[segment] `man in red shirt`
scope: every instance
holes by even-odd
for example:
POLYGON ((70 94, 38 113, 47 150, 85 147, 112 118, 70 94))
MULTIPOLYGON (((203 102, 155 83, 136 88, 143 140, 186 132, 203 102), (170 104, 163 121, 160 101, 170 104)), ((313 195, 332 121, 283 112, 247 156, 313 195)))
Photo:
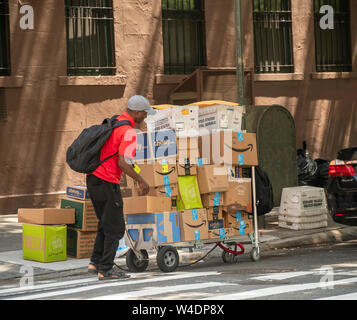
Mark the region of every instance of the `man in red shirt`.
POLYGON ((93 251, 88 268, 88 272, 97 273, 99 280, 110 279, 120 279, 130 277, 122 272, 116 272, 113 270, 114 260, 119 241, 124 236, 125 228, 125 222, 123 212, 123 202, 119 185, 122 172, 137 181, 142 195, 146 195, 149 191, 149 187, 145 180, 138 175, 130 164, 128 160, 135 157, 137 137, 134 129, 135 124, 139 124, 146 118, 147 114, 151 114, 155 112, 151 107, 149 102, 145 97, 136 95, 129 99, 126 112, 119 116, 117 120, 126 120, 130 121, 131 125, 124 125, 114 129, 111 135, 104 145, 101 151, 101 160, 117 152, 118 154, 112 157, 103 163, 91 174, 87 176, 87 186, 98 220, 98 229, 93 251))

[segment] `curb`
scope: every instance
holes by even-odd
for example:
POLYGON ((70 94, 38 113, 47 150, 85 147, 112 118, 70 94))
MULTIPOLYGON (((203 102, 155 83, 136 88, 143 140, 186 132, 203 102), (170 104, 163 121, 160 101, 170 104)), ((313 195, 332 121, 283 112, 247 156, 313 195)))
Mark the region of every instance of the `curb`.
POLYGON ((326 244, 339 243, 345 241, 357 239, 357 227, 347 227, 343 228, 338 228, 336 229, 309 235, 299 236, 291 238, 278 240, 260 244, 260 250, 271 250, 285 248, 289 248, 301 246, 305 246, 321 244, 326 244))

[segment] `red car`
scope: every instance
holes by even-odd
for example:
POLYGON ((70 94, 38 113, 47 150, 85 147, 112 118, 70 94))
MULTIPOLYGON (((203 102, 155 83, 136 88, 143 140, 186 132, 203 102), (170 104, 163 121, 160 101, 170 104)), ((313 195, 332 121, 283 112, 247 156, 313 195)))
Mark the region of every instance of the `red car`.
POLYGON ((357 226, 357 147, 340 150, 337 155, 337 159, 330 162, 328 179, 326 191, 327 191, 327 199, 330 212, 334 221, 341 224, 357 226))

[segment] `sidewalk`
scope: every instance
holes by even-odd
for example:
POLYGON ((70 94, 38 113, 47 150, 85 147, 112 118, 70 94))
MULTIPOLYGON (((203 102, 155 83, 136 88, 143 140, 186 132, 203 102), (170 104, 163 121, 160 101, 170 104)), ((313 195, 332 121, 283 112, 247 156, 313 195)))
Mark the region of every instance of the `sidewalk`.
MULTIPOLYGON (((11 280, 18 281, 32 269, 36 280, 65 277, 74 275, 87 274, 87 266, 90 259, 74 259, 69 257, 66 261, 47 263, 42 263, 33 261, 29 261, 22 259, 22 225, 17 222, 17 215, 0 216, 0 286, 11 280)), ((265 228, 260 228, 259 245, 262 258, 264 258, 264 252, 272 250, 322 244, 336 243, 354 239, 357 239, 357 227, 349 227, 334 223, 330 217, 328 227, 319 229, 297 231, 278 227, 278 208, 274 208, 274 210, 265 216, 265 228)), ((196 249, 190 250, 186 248, 179 250, 180 262, 184 264, 197 260, 205 255, 214 245, 204 245, 202 249, 196 249)), ((222 253, 221 249, 217 247, 204 260, 221 257, 222 253)), ((149 268, 156 265, 156 252, 153 251, 148 253, 150 258, 149 268)), ((244 242, 245 254, 249 254, 252 247, 249 239, 247 236, 247 242, 244 242)), ((121 258, 115 261, 125 268, 125 258, 121 258)))

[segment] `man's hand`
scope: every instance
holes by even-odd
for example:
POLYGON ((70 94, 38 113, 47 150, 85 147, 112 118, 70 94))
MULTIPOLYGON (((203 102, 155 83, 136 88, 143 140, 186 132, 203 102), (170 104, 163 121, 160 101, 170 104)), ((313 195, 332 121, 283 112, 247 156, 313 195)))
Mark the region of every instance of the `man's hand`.
POLYGON ((149 186, 142 178, 141 181, 138 182, 139 187, 141 192, 141 195, 144 196, 148 194, 149 192, 149 186))

